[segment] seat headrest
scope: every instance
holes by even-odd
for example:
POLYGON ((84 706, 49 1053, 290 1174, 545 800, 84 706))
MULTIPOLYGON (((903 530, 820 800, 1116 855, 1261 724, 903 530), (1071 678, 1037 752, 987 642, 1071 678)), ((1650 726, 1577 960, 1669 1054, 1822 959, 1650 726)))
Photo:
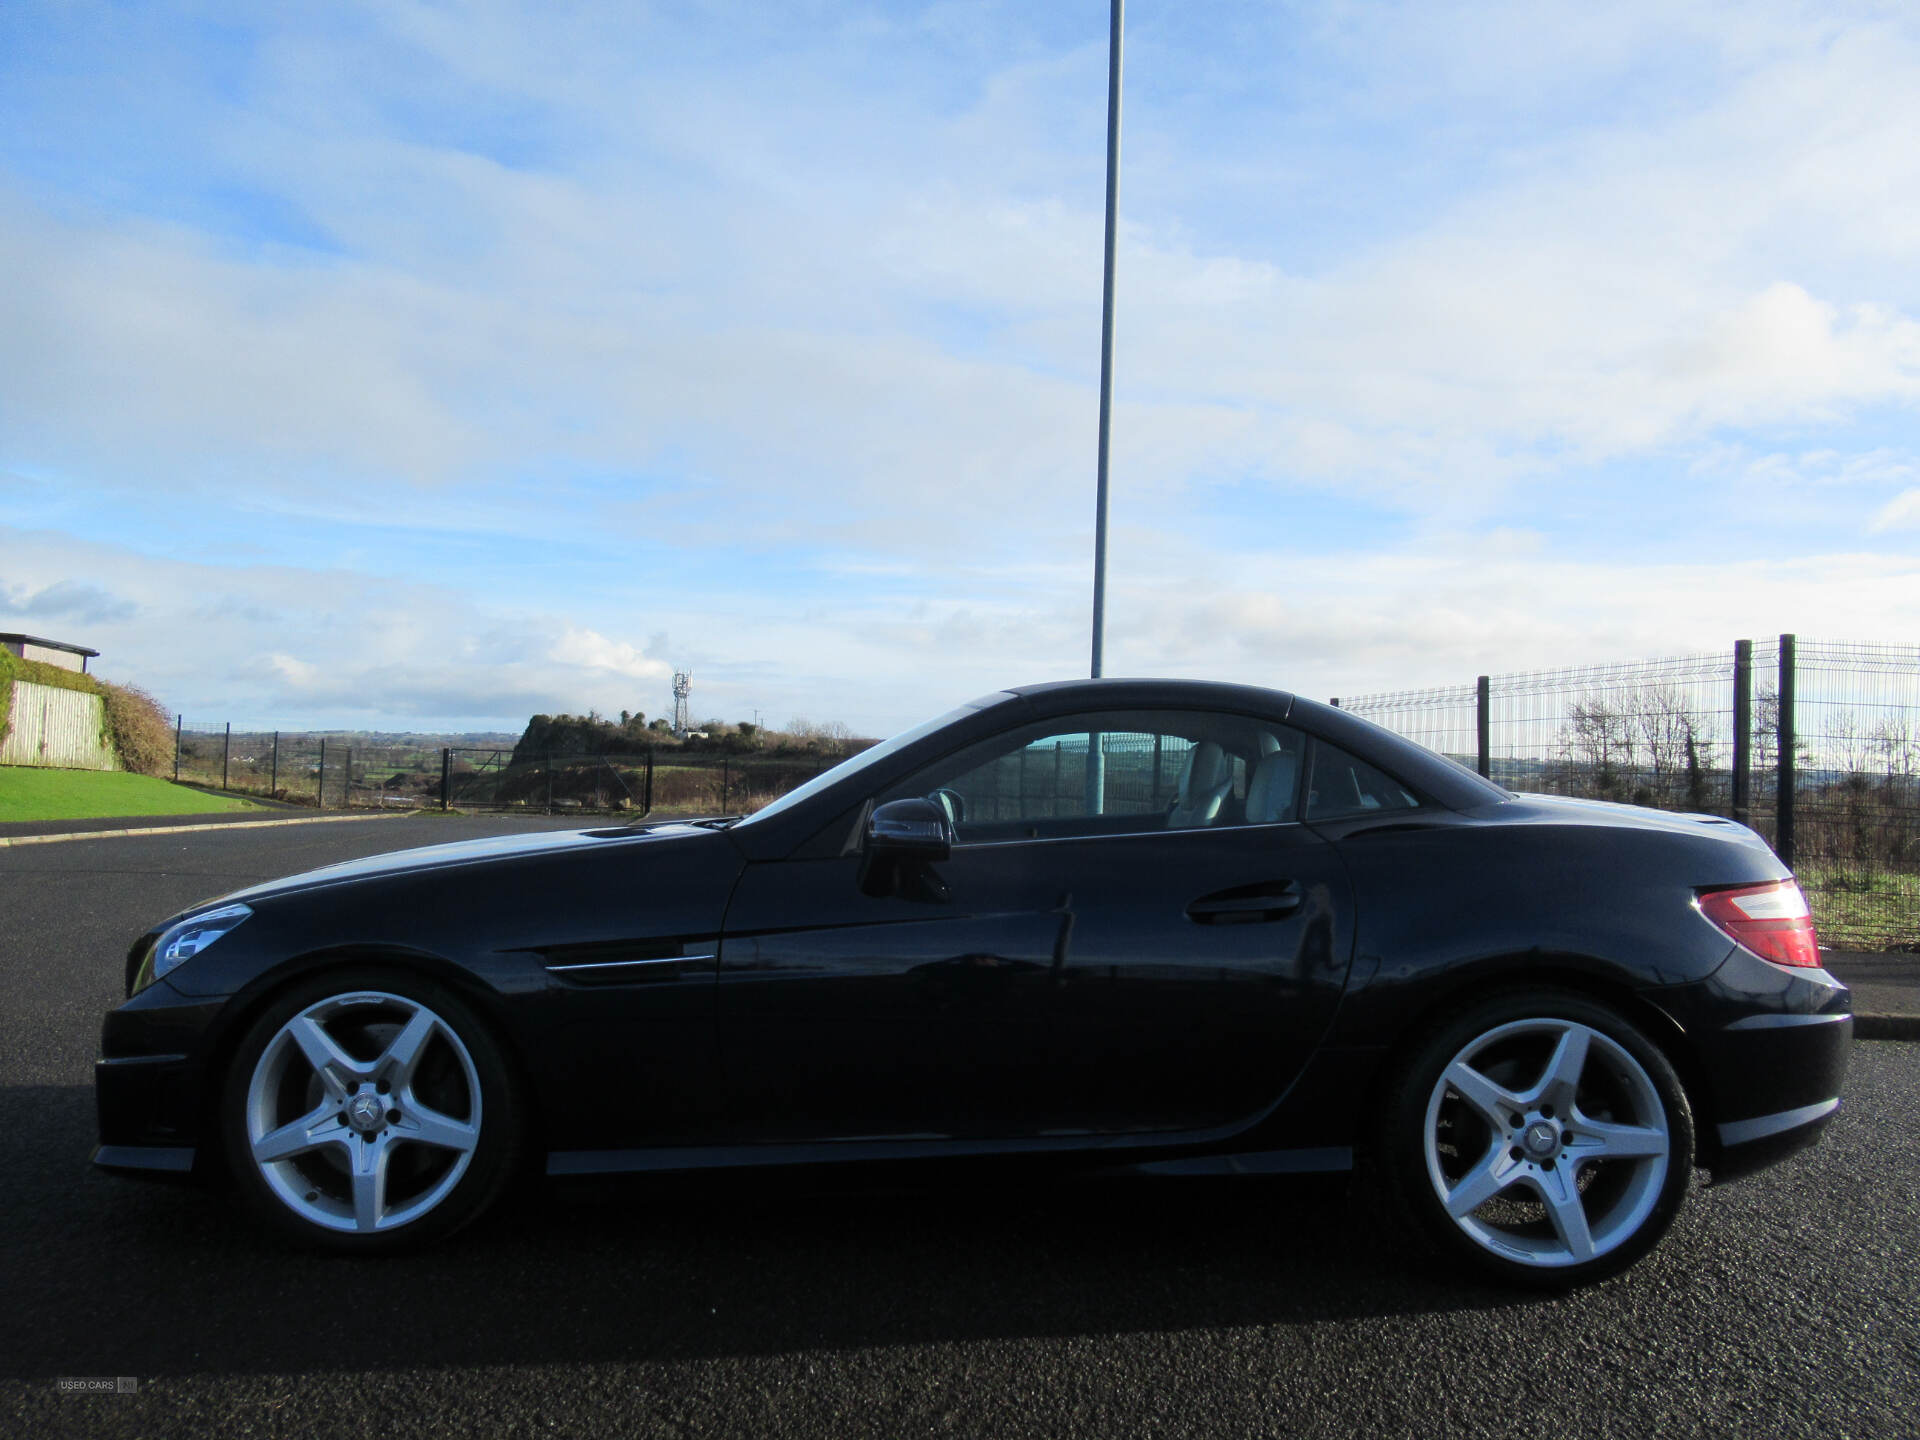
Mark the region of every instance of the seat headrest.
POLYGON ((1249 784, 1246 802, 1246 818, 1248 824, 1270 824, 1292 820, 1298 767, 1297 753, 1283 750, 1269 755, 1260 761, 1249 784))
POLYGON ((1212 741, 1201 741, 1195 745, 1188 758, 1186 769, 1179 786, 1179 797, 1182 802, 1190 802, 1215 790, 1223 790, 1232 784, 1232 762, 1219 744, 1212 741))

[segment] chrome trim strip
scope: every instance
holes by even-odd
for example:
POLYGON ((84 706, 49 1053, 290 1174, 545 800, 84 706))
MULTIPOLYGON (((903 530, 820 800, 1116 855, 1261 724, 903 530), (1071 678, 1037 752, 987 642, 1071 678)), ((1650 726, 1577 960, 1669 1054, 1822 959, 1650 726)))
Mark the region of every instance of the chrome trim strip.
POLYGON ((1253 825, 1244 824, 1223 826, 1188 826, 1131 832, 1093 833, 1080 835, 1022 838, 1018 839, 974 842, 956 841, 954 848, 970 850, 1116 839, 1166 837, 1190 834, 1218 834, 1252 830, 1271 830, 1304 826, 1300 820, 1253 825))
POLYGON ((1849 1021, 1854 1017, 1849 1013, 1767 1013, 1747 1016, 1722 1027, 1728 1031, 1773 1029, 1822 1024, 1834 1024, 1849 1021))
POLYGON ((197 1153, 193 1147, 169 1147, 101 1144, 96 1146, 91 1163, 103 1169, 178 1174, 191 1173, 197 1153))
POLYGON ((674 956, 635 958, 607 961, 550 965, 545 968, 554 973, 563 973, 604 970, 717 960, 716 952, 674 956))
POLYGON ((1841 1102, 1837 1097, 1791 1110, 1731 1123, 1723 1123, 1718 1127, 1721 1144, 1734 1146, 1770 1137, 1822 1119, 1836 1111, 1841 1102))

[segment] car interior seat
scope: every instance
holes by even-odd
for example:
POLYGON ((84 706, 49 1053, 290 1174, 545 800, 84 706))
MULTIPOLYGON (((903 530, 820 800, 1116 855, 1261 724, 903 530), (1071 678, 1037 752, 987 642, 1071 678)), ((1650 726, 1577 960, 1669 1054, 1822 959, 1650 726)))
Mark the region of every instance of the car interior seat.
POLYGON ((1275 750, 1260 761, 1248 786, 1246 801, 1246 819, 1249 824, 1283 823, 1293 820, 1299 767, 1297 751, 1275 750))
POLYGON ((1188 828, 1209 825, 1216 819, 1233 783, 1233 761, 1216 741, 1200 741, 1190 752, 1167 823, 1170 828, 1188 828))

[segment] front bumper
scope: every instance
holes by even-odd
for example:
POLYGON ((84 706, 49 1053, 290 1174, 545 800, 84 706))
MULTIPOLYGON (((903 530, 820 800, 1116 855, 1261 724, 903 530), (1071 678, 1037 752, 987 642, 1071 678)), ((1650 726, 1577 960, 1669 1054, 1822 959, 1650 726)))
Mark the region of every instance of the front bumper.
POLYGON ((94 1078, 99 1143, 93 1154, 94 1164, 113 1173, 162 1178, 180 1178, 193 1174, 206 1147, 206 1128, 212 1123, 213 1105, 204 1056, 222 1000, 183 996, 161 980, 106 1015, 94 1078))

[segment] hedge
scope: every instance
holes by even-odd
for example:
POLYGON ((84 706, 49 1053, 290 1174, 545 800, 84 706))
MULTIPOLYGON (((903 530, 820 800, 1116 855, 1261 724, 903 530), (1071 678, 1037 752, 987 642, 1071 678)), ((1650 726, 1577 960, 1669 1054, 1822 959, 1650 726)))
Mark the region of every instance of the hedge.
POLYGON ((24 659, 0 648, 0 737, 10 729, 14 681, 22 681, 101 696, 104 702, 102 739, 111 744, 124 770, 158 776, 170 770, 173 747, 173 727, 165 711, 151 695, 137 686, 122 686, 52 664, 24 659))

